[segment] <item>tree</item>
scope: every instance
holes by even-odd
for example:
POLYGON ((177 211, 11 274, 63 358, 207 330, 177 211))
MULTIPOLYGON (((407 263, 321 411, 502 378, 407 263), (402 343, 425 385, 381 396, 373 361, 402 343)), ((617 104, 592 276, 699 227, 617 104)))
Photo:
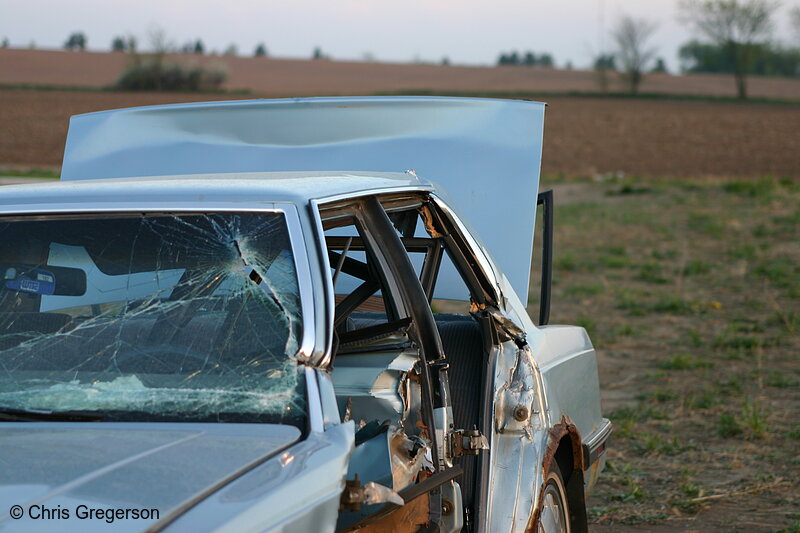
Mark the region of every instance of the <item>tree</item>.
POLYGON ((533 52, 529 51, 525 54, 523 61, 524 64, 530 66, 536 65, 538 60, 536 56, 533 52))
POLYGON ((608 54, 601 54, 595 58, 594 63, 594 69, 596 70, 605 69, 603 70, 617 71, 615 55, 608 54))
POLYGON ((111 49, 115 52, 124 52, 126 49, 126 44, 124 38, 120 36, 116 36, 112 41, 111 49))
POLYGON ((794 6, 790 11, 789 15, 790 23, 793 33, 794 43, 796 46, 800 46, 800 6, 794 6))
POLYGON ((9 40, 7 37, 4 37, 2 41, 2 44, 0 44, 0 48, 9 48, 10 45, 9 40))
POLYGON ((551 69, 554 65, 554 61, 553 56, 549 53, 544 53, 539 55, 538 61, 538 65, 545 67, 550 67, 551 69))
POLYGON ((238 54, 238 49, 236 45, 232 43, 225 49, 224 55, 229 56, 237 56, 238 54))
POLYGON ((259 43, 256 48, 254 54, 255 57, 265 57, 269 54, 267 54, 267 50, 264 44, 263 43, 259 43))
POLYGON ((83 32, 73 32, 68 38, 63 47, 68 50, 85 50, 87 43, 87 38, 83 32))
MULTIPOLYGON (((750 66, 749 73, 767 76, 773 76, 796 77, 800 75, 800 49, 782 47, 776 44, 768 43, 754 46, 753 53, 754 59, 750 66)), ((734 66, 725 46, 692 41, 683 45, 679 51, 682 70, 686 72, 699 72, 722 73, 730 74, 734 72, 734 66)))
POLYGON ((593 65, 595 77, 595 81, 603 93, 608 92, 609 82, 609 77, 608 75, 609 71, 616 71, 615 56, 610 54, 601 54, 594 58, 594 65, 593 65))
POLYGON ((659 57, 656 61, 655 65, 650 72, 655 73, 668 73, 668 68, 667 70, 666 64, 663 58, 659 57))
POLYGON ((638 19, 625 14, 617 23, 611 33, 616 46, 615 57, 619 60, 622 76, 631 94, 637 94, 649 64, 655 56, 655 49, 647 46, 647 42, 655 31, 656 23, 643 19, 638 19))
POLYGON ((168 39, 166 32, 162 27, 156 26, 152 26, 148 31, 148 40, 153 53, 158 56, 163 56, 174 51, 176 48, 176 44, 168 39))
POLYGON ((323 53, 321 48, 319 47, 315 47, 313 51, 312 59, 319 60, 324 59, 328 59, 328 57, 323 53))
POLYGON ((755 50, 759 44, 768 40, 773 30, 772 16, 779 4, 771 0, 681 0, 680 7, 682 20, 696 31, 724 49, 732 64, 738 98, 747 99, 747 74, 751 71, 755 55, 755 50))

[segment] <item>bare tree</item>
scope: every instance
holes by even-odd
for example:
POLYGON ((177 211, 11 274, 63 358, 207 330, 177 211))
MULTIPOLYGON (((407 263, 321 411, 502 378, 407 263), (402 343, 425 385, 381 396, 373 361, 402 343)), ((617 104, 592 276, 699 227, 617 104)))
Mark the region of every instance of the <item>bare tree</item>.
POLYGON ((656 48, 647 46, 647 41, 651 38, 657 27, 657 23, 644 19, 639 19, 626 15, 619 19, 611 33, 616 46, 615 55, 618 60, 622 76, 631 94, 636 94, 648 68, 656 53, 656 48))
POLYGON ((738 97, 743 99, 747 98, 747 74, 751 70, 756 46, 770 37, 773 29, 772 15, 780 4, 776 1, 770 0, 681 0, 680 7, 682 20, 716 44, 723 47, 729 55, 733 68, 738 97))
POLYGON ((162 27, 155 25, 148 28, 148 41, 153 54, 161 56, 175 52, 177 48, 174 42, 168 39, 166 32, 162 27))
POLYGON ((794 44, 796 46, 800 46, 800 5, 791 8, 789 15, 791 27, 793 32, 794 44))

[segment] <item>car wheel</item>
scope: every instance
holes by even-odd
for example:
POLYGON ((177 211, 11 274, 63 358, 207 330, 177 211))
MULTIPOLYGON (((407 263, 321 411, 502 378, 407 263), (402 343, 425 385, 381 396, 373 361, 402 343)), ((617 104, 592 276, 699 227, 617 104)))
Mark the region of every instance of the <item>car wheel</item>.
POLYGON ((554 460, 545 482, 542 500, 542 508, 539 516, 538 529, 538 533, 571 533, 571 529, 569 519, 569 512, 564 481, 557 463, 554 460))

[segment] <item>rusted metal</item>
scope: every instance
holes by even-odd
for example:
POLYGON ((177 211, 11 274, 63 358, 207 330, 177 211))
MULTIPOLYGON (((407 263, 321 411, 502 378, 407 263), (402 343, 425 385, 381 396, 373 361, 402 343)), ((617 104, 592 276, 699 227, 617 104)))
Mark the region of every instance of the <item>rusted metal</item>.
POLYGON ((442 226, 441 222, 428 205, 424 205, 418 210, 423 223, 424 227, 432 239, 445 237, 445 234, 440 232, 438 228, 442 226))
MULTIPOLYGON (((583 457, 580 434, 577 428, 567 415, 561 417, 560 422, 552 427, 549 431, 549 438, 542 465, 542 479, 546 479, 549 473, 557 451, 561 441, 565 436, 569 436, 572 449, 573 463, 573 473, 583 471, 583 457)), ((529 521, 526 531, 529 533, 537 533, 539 520, 543 502, 544 491, 540 489, 536 507, 529 521)))

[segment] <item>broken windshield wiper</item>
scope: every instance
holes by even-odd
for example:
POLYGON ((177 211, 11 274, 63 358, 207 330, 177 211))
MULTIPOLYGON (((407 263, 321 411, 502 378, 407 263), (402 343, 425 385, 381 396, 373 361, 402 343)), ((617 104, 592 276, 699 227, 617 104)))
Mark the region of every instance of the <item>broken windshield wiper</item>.
POLYGON ((79 411, 75 410, 69 411, 60 411, 29 409, 17 409, 0 407, 0 421, 61 421, 88 422, 100 421, 104 419, 104 415, 91 411, 79 411))

